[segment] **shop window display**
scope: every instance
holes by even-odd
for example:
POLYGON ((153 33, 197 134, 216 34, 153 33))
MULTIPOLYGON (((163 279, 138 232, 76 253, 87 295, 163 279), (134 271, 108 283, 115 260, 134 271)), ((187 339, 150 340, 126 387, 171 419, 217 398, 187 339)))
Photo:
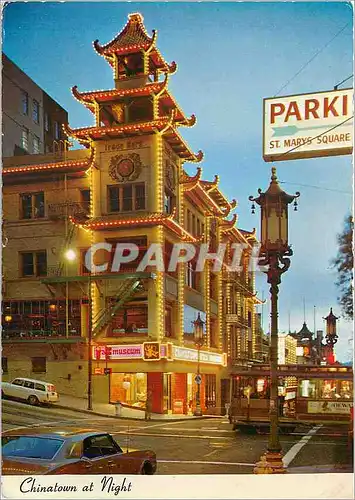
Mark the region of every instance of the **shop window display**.
POLYGON ((145 407, 147 392, 147 375, 144 373, 112 373, 111 378, 111 391, 110 398, 111 402, 115 402, 119 401, 128 405, 138 407, 145 407))

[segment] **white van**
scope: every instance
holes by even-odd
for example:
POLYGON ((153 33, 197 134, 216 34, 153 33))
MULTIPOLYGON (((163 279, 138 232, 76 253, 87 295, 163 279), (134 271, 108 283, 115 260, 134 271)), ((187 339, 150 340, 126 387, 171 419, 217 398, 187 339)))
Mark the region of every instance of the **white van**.
POLYGON ((41 403, 52 403, 57 402, 59 398, 54 385, 47 382, 25 378, 15 378, 11 383, 1 382, 2 398, 7 397, 19 399, 28 401, 32 405, 37 405, 41 403))

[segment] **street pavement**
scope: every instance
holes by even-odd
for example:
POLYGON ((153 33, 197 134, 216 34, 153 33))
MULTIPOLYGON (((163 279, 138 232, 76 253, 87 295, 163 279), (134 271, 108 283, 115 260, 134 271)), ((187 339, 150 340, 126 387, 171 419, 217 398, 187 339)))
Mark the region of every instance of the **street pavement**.
MULTIPOLYGON (((253 467, 265 450, 267 443, 267 435, 244 434, 232 430, 231 426, 225 418, 212 418, 201 420, 147 422, 140 420, 128 420, 98 416, 62 408, 32 407, 25 403, 6 400, 2 404, 2 430, 24 427, 32 428, 40 425, 89 429, 111 433, 122 447, 155 450, 158 460, 158 474, 246 474, 253 473, 253 467)), ((280 436, 282 447, 290 472, 311 472, 317 468, 332 471, 335 466, 340 466, 349 471, 352 463, 347 440, 347 427, 333 425, 298 428, 294 433, 280 436)))

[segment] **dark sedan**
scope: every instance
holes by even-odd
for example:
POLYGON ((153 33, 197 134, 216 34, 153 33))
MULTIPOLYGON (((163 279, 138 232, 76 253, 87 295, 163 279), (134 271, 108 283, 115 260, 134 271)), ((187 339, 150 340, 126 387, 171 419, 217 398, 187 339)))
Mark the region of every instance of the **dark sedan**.
POLYGON ((2 433, 2 473, 6 475, 69 474, 155 474, 157 466, 155 452, 148 450, 123 451, 110 434, 83 429, 79 430, 42 427, 43 428, 12 430, 2 433))

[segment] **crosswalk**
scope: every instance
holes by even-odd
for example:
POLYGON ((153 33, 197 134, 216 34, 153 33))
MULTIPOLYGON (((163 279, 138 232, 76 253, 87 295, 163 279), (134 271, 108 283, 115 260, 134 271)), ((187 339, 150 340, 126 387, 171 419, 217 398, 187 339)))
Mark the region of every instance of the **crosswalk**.
POLYGON ((79 423, 88 423, 90 415, 79 415, 73 412, 51 408, 40 408, 28 406, 22 403, 18 403, 14 401, 2 401, 1 416, 2 431, 18 428, 27 427, 34 427, 51 425, 55 426, 60 425, 76 425, 79 423))

